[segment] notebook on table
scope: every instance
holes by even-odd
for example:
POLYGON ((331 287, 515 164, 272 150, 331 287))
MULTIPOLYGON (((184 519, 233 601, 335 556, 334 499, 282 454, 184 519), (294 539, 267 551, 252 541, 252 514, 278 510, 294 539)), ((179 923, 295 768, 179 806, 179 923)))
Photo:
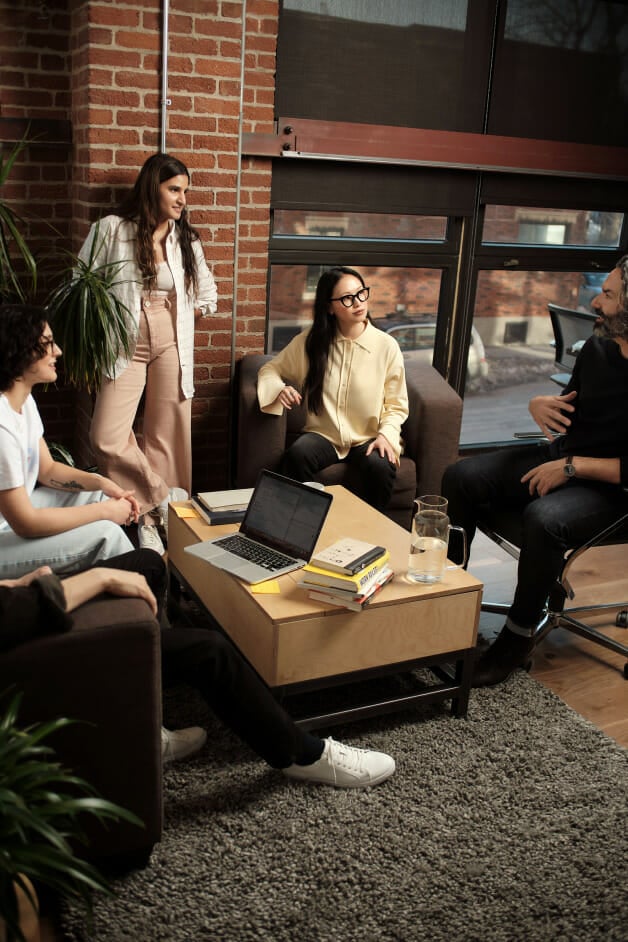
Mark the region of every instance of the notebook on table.
POLYGON ((250 584, 261 582, 300 568, 310 560, 332 501, 333 495, 264 469, 259 476, 239 532, 188 546, 185 551, 204 560, 250 584))

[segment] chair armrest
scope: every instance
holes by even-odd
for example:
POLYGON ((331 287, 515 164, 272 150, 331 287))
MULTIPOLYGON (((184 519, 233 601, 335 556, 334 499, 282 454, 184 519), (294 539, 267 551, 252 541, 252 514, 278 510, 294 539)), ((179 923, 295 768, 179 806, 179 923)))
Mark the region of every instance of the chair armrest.
POLYGON ((250 487, 255 485, 259 472, 263 469, 276 470, 286 447, 287 415, 285 411, 279 416, 266 414, 261 411, 257 397, 257 375, 260 368, 264 363, 271 359, 271 355, 247 354, 239 361, 236 374, 237 401, 236 407, 237 438, 236 442, 235 487, 250 487))
POLYGON ((160 630, 146 603, 138 599, 116 599, 102 598, 83 605, 73 613, 73 628, 68 632, 42 637, 5 652, 0 658, 0 691, 11 686, 24 693, 18 721, 25 725, 64 716, 78 721, 49 739, 61 762, 96 788, 102 796, 134 812, 146 824, 144 829, 122 822, 102 825, 89 816, 82 822, 89 841, 88 849, 79 848, 80 854, 95 858, 145 855, 160 838, 162 825, 161 716, 161 685, 160 630))
POLYGON ((407 455, 415 461, 417 468, 417 494, 440 493, 443 473, 446 467, 458 459, 461 422, 462 418, 462 400, 439 373, 430 365, 414 361, 406 361, 406 378, 409 401, 409 416, 403 431, 407 455))

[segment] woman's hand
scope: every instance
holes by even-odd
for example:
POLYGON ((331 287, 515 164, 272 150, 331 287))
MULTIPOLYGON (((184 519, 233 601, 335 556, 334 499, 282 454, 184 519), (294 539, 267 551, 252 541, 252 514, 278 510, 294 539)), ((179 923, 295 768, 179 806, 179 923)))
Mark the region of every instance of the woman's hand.
POLYGON ((389 461, 395 467, 399 465, 399 459, 391 445, 383 434, 380 433, 370 444, 366 451, 367 457, 376 449, 382 457, 386 457, 389 461))
POLYGON ((555 434, 563 434, 571 424, 571 419, 564 413, 574 413, 575 407, 571 404, 577 395, 577 391, 561 396, 537 396, 530 400, 529 411, 532 417, 543 433, 550 441, 554 440, 555 434))
MULTIPOLYGON (((124 500, 130 504, 130 509, 121 525, 127 525, 138 521, 140 513, 140 507, 138 502, 134 495, 134 491, 130 490, 125 490, 110 479, 100 475, 101 483, 100 488, 107 497, 117 501, 124 500)), ((116 522, 121 522, 118 518, 119 514, 116 513, 116 522)))
POLYGON ((287 385, 284 387, 276 398, 273 404, 280 403, 285 409, 290 409, 295 405, 300 405, 302 401, 302 396, 294 387, 287 385))
POLYGON ((120 597, 140 598, 145 600, 149 606, 153 615, 157 615, 157 602, 144 576, 136 572, 104 567, 97 567, 65 578, 62 582, 68 612, 72 611, 79 606, 103 593, 107 593, 120 597))

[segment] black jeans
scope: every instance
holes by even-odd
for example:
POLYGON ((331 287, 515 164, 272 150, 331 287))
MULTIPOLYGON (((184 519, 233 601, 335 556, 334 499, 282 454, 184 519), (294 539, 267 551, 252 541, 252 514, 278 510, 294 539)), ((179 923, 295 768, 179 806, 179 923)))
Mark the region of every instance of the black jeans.
MULTIPOLYGON (((396 467, 392 464, 375 449, 368 457, 366 453, 370 442, 351 448, 344 462, 356 466, 359 474, 360 486, 359 496, 377 510, 384 510, 389 502, 396 476, 396 467)), ((298 481, 313 481, 316 472, 340 461, 333 445, 322 436, 316 433, 303 433, 283 455, 281 469, 284 475, 298 481)))
MULTIPOLYGON (((300 729, 276 700, 268 687, 238 650, 220 630, 194 627, 170 627, 161 629, 162 679, 164 688, 184 683, 195 687, 218 717, 273 768, 284 768, 294 763, 307 764, 319 760, 323 750, 323 741, 300 729)), ((152 550, 139 549, 101 562, 99 566, 143 573, 158 601, 163 602, 167 581, 166 568, 160 556, 152 550)))
POLYGON ((448 509, 451 523, 465 528, 469 544, 475 533, 477 521, 485 510, 521 510, 522 530, 517 584, 509 617, 517 626, 532 631, 541 619, 551 589, 560 571, 566 550, 583 543, 614 521, 628 506, 628 499, 620 486, 596 481, 573 479, 543 497, 532 497, 520 479, 529 470, 557 457, 549 444, 512 446, 496 452, 465 459, 447 468, 443 478, 442 492, 449 502, 448 509))

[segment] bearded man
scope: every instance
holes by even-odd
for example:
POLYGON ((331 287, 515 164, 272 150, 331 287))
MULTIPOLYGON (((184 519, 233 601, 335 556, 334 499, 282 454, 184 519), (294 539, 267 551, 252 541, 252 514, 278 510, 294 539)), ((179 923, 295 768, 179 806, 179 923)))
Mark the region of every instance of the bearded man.
POLYGON ((490 686, 504 681, 513 671, 528 664, 536 630, 544 614, 548 595, 560 572, 566 550, 585 542, 628 510, 628 316, 628 255, 622 257, 603 283, 601 293, 591 303, 598 315, 593 336, 586 341, 575 362, 572 377, 561 395, 536 396, 529 402, 529 411, 548 441, 511 447, 487 454, 471 457, 450 466, 444 474, 442 492, 449 502, 450 523, 464 527, 470 544, 478 521, 486 511, 515 510, 521 513, 522 533, 515 594, 505 624, 498 636, 477 661, 472 682, 474 686, 490 686))

